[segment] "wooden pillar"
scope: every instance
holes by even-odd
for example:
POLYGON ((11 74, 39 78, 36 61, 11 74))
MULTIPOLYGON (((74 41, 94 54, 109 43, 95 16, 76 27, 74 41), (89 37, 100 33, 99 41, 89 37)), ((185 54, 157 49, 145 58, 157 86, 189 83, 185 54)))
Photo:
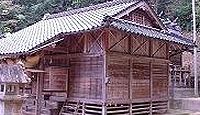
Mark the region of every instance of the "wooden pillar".
MULTIPOLYGON (((150 115, 152 115, 153 111, 152 109, 152 105, 153 91, 153 81, 152 68, 152 62, 149 62, 149 64, 150 70, 149 68, 150 74, 149 78, 150 80, 150 84, 149 82, 150 86, 149 87, 151 88, 149 89, 150 91, 150 115)), ((153 57, 153 40, 149 40, 149 57, 153 57)))
POLYGON ((110 40, 109 33, 110 35, 109 31, 110 33, 109 29, 102 30, 104 31, 103 38, 104 36, 104 46, 103 51, 104 49, 103 54, 103 71, 102 86, 102 102, 103 100, 102 109, 102 115, 107 115, 107 105, 106 107, 107 103, 106 105, 107 93, 107 82, 109 82, 108 79, 109 81, 108 77, 110 76, 107 76, 108 64, 108 60, 107 51, 109 44, 109 38, 110 40))
POLYGON ((180 67, 179 79, 179 88, 181 86, 182 88, 182 74, 181 76, 182 72, 180 67))
POLYGON ((23 89, 22 95, 23 94, 25 94, 25 85, 24 83, 22 87, 23 89))
POLYGON ((42 73, 37 73, 37 84, 36 97, 36 115, 41 115, 42 107, 42 83, 43 85, 42 80, 43 82, 42 77, 43 79, 42 73))
POLYGON ((132 79, 133 75, 132 73, 133 71, 133 60, 134 59, 130 58, 130 63, 129 61, 130 65, 130 72, 129 85, 129 97, 130 101, 129 114, 132 115, 132 81, 133 77, 132 79))
POLYGON ((107 88, 106 84, 108 84, 105 82, 109 82, 106 80, 108 80, 107 77, 107 56, 105 51, 103 54, 103 71, 102 86, 102 98, 103 102, 102 107, 102 115, 107 115, 106 102, 107 91, 105 90, 107 90, 106 86, 107 88))
MULTIPOLYGON (((19 84, 15 86, 16 88, 16 94, 19 95, 20 95, 20 85, 19 84)), ((24 94, 23 91, 22 94, 24 94)))
POLYGON ((82 115, 85 115, 85 101, 82 106, 82 115))
POLYGON ((152 107, 153 101, 152 103, 153 99, 153 80, 152 69, 153 71, 152 67, 153 69, 152 62, 148 63, 150 64, 150 100, 151 98, 150 103, 150 115, 154 114, 153 113, 152 107))
POLYGON ((170 67, 168 62, 167 65, 167 69, 168 73, 167 71, 168 79, 168 86, 167 84, 168 88, 168 91, 167 89, 168 92, 167 91, 168 98, 168 107, 167 105, 168 109, 167 107, 168 111, 170 108, 170 100, 169 102, 170 95, 170 91, 171 87, 170 89, 171 85, 171 80, 172 82, 171 78, 170 67))
POLYGON ((172 66, 172 70, 171 83, 171 98, 174 99, 174 95, 175 81, 175 75, 176 71, 175 73, 175 68, 176 67, 172 66))
POLYGON ((184 87, 187 87, 187 73, 184 72, 183 75, 184 83, 184 87))
POLYGON ((6 89, 7 85, 6 84, 2 84, 4 85, 4 90, 3 94, 5 95, 6 93, 6 89))
POLYGON ((102 107, 102 115, 107 115, 107 109, 106 104, 103 104, 102 107))
POLYGON ((176 69, 176 68, 175 66, 174 73, 174 77, 173 75, 174 79, 174 87, 178 86, 177 85, 177 78, 176 80, 177 77, 176 72, 177 74, 176 69))

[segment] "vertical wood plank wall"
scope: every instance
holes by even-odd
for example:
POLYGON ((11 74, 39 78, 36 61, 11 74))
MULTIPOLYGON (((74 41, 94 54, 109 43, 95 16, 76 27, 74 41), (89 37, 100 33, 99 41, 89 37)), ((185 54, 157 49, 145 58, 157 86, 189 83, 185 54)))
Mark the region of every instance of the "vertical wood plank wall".
POLYGON ((132 58, 128 55, 130 58, 127 58, 127 56, 116 56, 120 54, 111 54, 113 55, 109 55, 108 63, 108 69, 109 83, 107 84, 108 90, 107 97, 108 99, 112 99, 119 100, 119 99, 128 100, 129 98, 129 91, 132 92, 132 99, 137 99, 146 98, 146 99, 150 98, 151 90, 150 83, 151 77, 149 76, 152 76, 152 95, 154 99, 163 98, 167 99, 168 87, 168 68, 167 70, 168 65, 166 61, 164 59, 162 63, 162 61, 158 60, 158 62, 155 60, 147 58, 139 57, 132 58), (131 89, 129 89, 129 86, 130 78, 131 80, 131 89), (133 78, 131 78, 129 73, 133 74, 131 76, 133 78), (152 68, 149 67, 151 67, 150 62, 152 63, 152 68), (152 75, 149 74, 151 74, 150 70, 152 70, 152 75), (129 62, 133 62, 131 63, 129 65, 129 62), (132 67, 131 69, 129 68, 132 67), (131 72, 129 71, 132 70, 131 72))
POLYGON ((102 97, 102 79, 103 73, 102 75, 103 65, 103 57, 101 56, 99 57, 88 57, 82 58, 84 57, 78 58, 71 58, 70 60, 69 79, 69 97, 79 98, 92 99, 101 99, 102 97))
MULTIPOLYGON (((165 42, 149 38, 145 38, 144 36, 135 35, 131 35, 111 29, 110 34, 109 45, 110 47, 107 54, 108 60, 107 58, 108 64, 107 75, 109 78, 109 83, 107 83, 107 101, 108 105, 126 104, 124 106, 131 103, 132 109, 129 113, 138 114, 144 114, 161 113, 167 111, 168 91, 168 62, 169 64, 168 57, 168 50, 167 43, 165 42), (145 111, 138 111, 142 109, 145 111)), ((128 113, 127 111, 123 113, 128 113)))
POLYGON ((57 88, 59 83, 63 84, 65 81, 60 80, 60 82, 51 81, 50 84, 49 74, 55 74, 56 70, 62 71, 62 75, 55 75, 56 78, 60 77, 66 74, 68 82, 69 83, 62 86, 63 87, 68 86, 66 90, 69 99, 72 99, 84 102, 85 107, 87 108, 87 103, 96 103, 99 109, 99 104, 106 104, 101 106, 108 114, 129 114, 127 113, 141 114, 145 113, 150 114, 162 110, 166 111, 165 106, 168 100, 168 52, 167 42, 157 40, 138 35, 133 35, 114 29, 107 29, 107 31, 101 30, 92 33, 92 32, 76 36, 75 39, 73 35, 64 45, 62 51, 66 51, 67 54, 59 59, 55 58, 56 61, 50 59, 60 56, 51 55, 46 61, 50 67, 48 68, 51 72, 46 75, 44 81, 46 82, 45 87, 50 89, 57 88), (57 65, 65 66, 58 68, 53 66, 57 65), (67 70, 63 74, 63 69, 67 70), (145 111, 137 111, 142 109, 145 111), (118 110, 113 108, 118 107, 118 110), (52 86, 53 83, 56 86, 52 86))

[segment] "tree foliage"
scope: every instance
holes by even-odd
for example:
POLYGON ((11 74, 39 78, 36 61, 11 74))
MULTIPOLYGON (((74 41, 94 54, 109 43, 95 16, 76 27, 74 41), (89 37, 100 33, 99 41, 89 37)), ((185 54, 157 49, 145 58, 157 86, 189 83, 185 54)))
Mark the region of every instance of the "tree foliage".
POLYGON ((0 32, 2 33, 9 32, 13 32, 17 31, 34 23, 37 21, 41 20, 46 13, 50 13, 50 14, 68 10, 73 8, 77 8, 87 6, 92 4, 96 4, 107 1, 105 0, 9 0, 11 1, 5 0, 0 3, 0 32))
MULTIPOLYGON (((42 19, 42 18, 46 13, 50 13, 50 14, 68 10, 73 8, 77 8, 87 6, 104 2, 109 0, 2 0, 0 3, 0 35, 1 33, 10 32, 14 32, 26 27, 42 19)), ((186 30, 191 30, 192 19, 191 10, 192 12, 191 0, 150 0, 153 4, 156 9, 157 13, 164 12, 164 17, 168 17, 172 19, 172 20, 176 18, 177 17, 179 18, 178 21, 182 28, 186 30)), ((200 19, 200 14, 199 16, 200 10, 200 6, 198 3, 197 5, 197 11, 199 12, 197 16, 198 27, 199 29, 200 19)))
MULTIPOLYGON (((177 20, 182 29, 189 31, 193 30, 192 29, 192 0, 155 0, 157 1, 153 3, 157 3, 156 6, 158 15, 161 12, 165 13, 164 14, 163 16, 172 20, 175 20, 177 18, 179 19, 177 20)), ((200 3, 198 2, 196 2, 196 12, 197 26, 198 31, 200 28, 200 3)))

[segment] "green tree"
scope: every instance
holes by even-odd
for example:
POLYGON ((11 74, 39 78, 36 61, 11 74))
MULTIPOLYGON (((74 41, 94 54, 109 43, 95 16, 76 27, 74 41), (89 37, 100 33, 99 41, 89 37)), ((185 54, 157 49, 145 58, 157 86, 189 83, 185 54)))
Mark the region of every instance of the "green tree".
MULTIPOLYGON (((65 11, 70 9, 82 7, 96 4, 101 3, 107 1, 111 1, 109 0, 9 0, 2 0, 0 3, 0 33, 10 32, 14 32, 26 27, 42 19, 45 13, 51 13, 49 14, 65 11)), ((178 17, 178 21, 181 27, 186 30, 191 30, 192 20, 191 10, 192 8, 191 4, 191 0, 149 0, 154 8, 156 9, 157 13, 163 12, 165 18, 167 17, 171 19, 172 20, 178 17)), ((200 3, 197 2, 197 27, 199 30, 200 26, 200 3)))
POLYGON ((92 4, 96 4, 107 1, 105 0, 11 0, 9 1, 7 0, 0 3, 0 13, 1 18, 0 23, 0 32, 4 33, 5 32, 14 32, 26 27, 42 19, 42 18, 46 13, 50 13, 50 14, 64 11, 75 8, 77 8, 91 5, 92 4))

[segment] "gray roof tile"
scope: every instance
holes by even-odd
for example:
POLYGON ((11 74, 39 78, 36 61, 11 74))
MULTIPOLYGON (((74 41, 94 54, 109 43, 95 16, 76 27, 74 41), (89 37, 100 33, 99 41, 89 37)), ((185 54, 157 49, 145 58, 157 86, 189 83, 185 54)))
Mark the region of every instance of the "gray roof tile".
MULTIPOLYGON (((65 33, 69 34, 87 30, 91 30, 91 29, 99 27, 103 27, 105 25, 102 25, 105 16, 113 16, 126 9, 133 5, 137 4, 139 2, 135 0, 116 0, 118 1, 104 3, 99 5, 92 6, 84 8, 72 10, 65 12, 51 15, 46 17, 46 19, 40 21, 26 28, 12 34, 5 38, 1 38, 0 41, 0 54, 3 55, 15 54, 28 53, 38 50, 47 46, 50 44, 60 41, 62 39, 55 39, 57 38, 55 37, 60 35, 58 34, 65 33)), ((140 26, 135 25, 137 24, 131 23, 127 23, 123 21, 115 21, 110 25, 112 26, 123 30, 140 34, 154 38, 161 39, 183 44, 190 45, 191 43, 183 39, 178 39, 175 37, 168 37, 171 35, 167 35, 159 31, 153 29, 140 26)))
POLYGON ((130 1, 122 3, 122 1, 105 3, 101 6, 102 5, 97 5, 93 10, 91 9, 95 6, 67 12, 55 15, 52 15, 47 18, 36 23, 26 28, 14 33, 9 37, 1 39, 0 40, 1 44, 0 45, 0 54, 4 55, 8 54, 25 53, 30 52, 39 45, 40 45, 58 35, 61 33, 69 33, 82 31, 87 30, 89 30, 93 28, 100 27, 104 17, 106 15, 112 16, 112 15, 116 14, 122 10, 123 10, 136 3, 136 1, 130 1))
POLYGON ((30 80, 28 77, 23 71, 22 67, 19 65, 14 65, 0 64, 0 83, 28 83, 30 80))
POLYGON ((182 37, 184 36, 176 35, 172 34, 167 31, 165 32, 163 32, 157 29, 153 28, 138 24, 139 23, 134 23, 134 22, 121 19, 117 19, 112 18, 108 19, 113 21, 110 22, 110 26, 124 31, 133 33, 145 36, 156 39, 159 39, 167 41, 176 43, 189 46, 194 46, 194 44, 192 40, 182 37))

